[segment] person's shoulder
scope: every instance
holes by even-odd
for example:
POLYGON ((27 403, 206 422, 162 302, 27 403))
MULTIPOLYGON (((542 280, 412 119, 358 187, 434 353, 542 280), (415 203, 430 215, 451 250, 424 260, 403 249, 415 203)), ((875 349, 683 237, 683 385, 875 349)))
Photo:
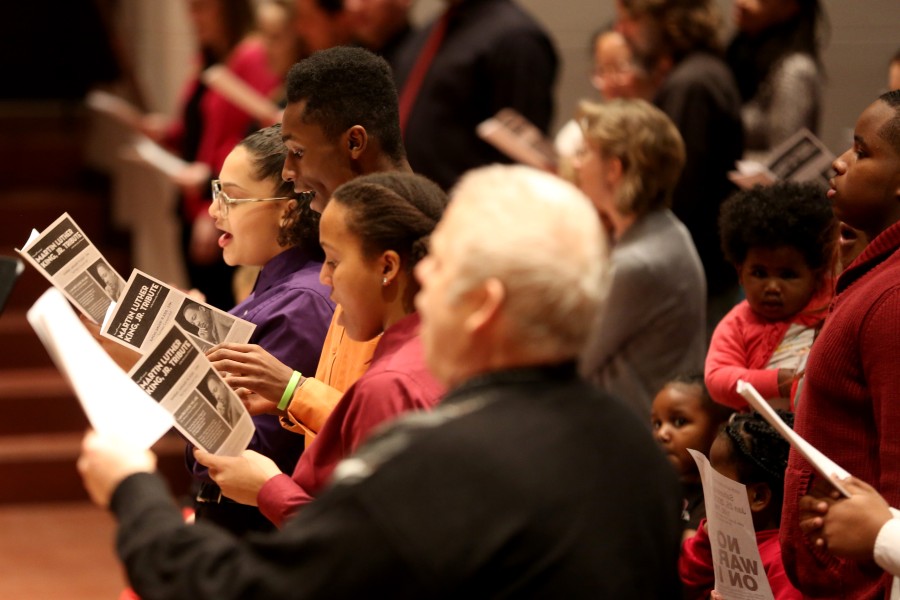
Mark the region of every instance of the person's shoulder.
POLYGON ((724 92, 733 97, 739 102, 740 98, 734 78, 727 64, 721 57, 708 52, 693 52, 685 57, 676 64, 663 85, 663 91, 669 94, 679 92, 704 91, 709 94, 714 92, 718 95, 724 92))
POLYGON ((227 67, 237 75, 253 75, 257 77, 276 78, 269 68, 265 46, 259 37, 252 35, 242 40, 233 50, 227 61, 227 67))
POLYGON ((818 64, 812 55, 805 52, 792 52, 785 55, 779 62, 776 68, 783 76, 803 78, 814 77, 818 77, 820 69, 818 64))
POLYGON ((489 31, 491 38, 484 40, 499 45, 507 45, 516 41, 526 42, 530 39, 538 38, 550 41, 550 36, 546 29, 532 16, 515 2, 508 0, 484 0, 479 3, 473 3, 472 11, 473 17, 473 29, 479 29, 484 28, 486 35, 489 31))

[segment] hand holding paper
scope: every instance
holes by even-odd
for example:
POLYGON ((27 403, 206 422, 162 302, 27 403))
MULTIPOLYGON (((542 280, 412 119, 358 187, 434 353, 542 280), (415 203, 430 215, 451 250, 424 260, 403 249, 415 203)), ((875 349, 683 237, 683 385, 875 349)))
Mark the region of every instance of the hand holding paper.
POLYGON ((102 507, 108 507, 112 495, 120 483, 129 476, 141 472, 152 472, 156 470, 156 456, 150 451, 123 439, 111 436, 103 436, 94 431, 89 431, 82 442, 82 452, 77 463, 78 470, 82 477, 84 485, 94 503, 102 507))

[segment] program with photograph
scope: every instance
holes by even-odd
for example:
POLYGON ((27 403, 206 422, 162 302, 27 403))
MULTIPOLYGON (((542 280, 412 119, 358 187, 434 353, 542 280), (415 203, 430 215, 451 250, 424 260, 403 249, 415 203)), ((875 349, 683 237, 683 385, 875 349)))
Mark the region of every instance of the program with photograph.
POLYGON ((193 445, 215 454, 236 456, 246 448, 255 430, 251 417, 236 394, 212 366, 193 337, 175 323, 170 323, 166 331, 129 373, 133 381, 174 417, 176 429, 193 445))
POLYGON ((203 352, 222 342, 247 343, 256 326, 205 303, 194 300, 179 290, 136 269, 132 273, 109 319, 102 324, 101 331, 102 335, 143 354, 155 345, 158 339, 173 323, 177 323, 203 352))
POLYGON ((26 244, 15 251, 43 275, 55 287, 83 314, 95 323, 101 323, 110 305, 118 299, 126 282, 111 266, 68 213, 64 213, 42 232, 33 230, 26 244))

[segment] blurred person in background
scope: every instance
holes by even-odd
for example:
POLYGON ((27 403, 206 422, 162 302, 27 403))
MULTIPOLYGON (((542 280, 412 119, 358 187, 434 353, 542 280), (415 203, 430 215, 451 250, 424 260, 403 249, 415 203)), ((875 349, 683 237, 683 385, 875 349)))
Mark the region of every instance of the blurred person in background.
POLYGON ((185 88, 178 116, 174 120, 155 114, 145 115, 141 130, 152 139, 166 146, 191 165, 178 176, 179 191, 178 216, 182 224, 182 248, 190 284, 204 295, 207 302, 226 311, 235 304, 231 286, 232 270, 222 259, 217 243, 218 233, 207 210, 211 201, 210 190, 211 175, 219 172, 226 157, 247 132, 253 118, 200 80, 200 72, 213 65, 222 64, 261 94, 268 95, 279 85, 279 79, 268 67, 264 45, 254 31, 254 16, 250 0, 187 0, 189 12, 198 45, 198 58, 195 72, 185 88))
POLYGON ((745 133, 745 158, 763 161, 771 149, 804 127, 817 134, 821 109, 823 69, 820 59, 820 28, 826 16, 819 0, 735 0, 734 19, 737 32, 727 48, 726 59, 735 77, 742 100, 742 115, 745 133))

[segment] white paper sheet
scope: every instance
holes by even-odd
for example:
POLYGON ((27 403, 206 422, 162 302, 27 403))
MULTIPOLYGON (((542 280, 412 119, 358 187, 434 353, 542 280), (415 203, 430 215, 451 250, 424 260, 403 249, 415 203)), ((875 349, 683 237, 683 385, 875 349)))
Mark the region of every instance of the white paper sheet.
POLYGON ((752 384, 739 379, 736 385, 737 392, 743 396, 753 408, 763 416, 813 467, 821 476, 829 480, 836 489, 847 498, 851 496, 838 481, 850 477, 849 473, 826 456, 798 434, 781 419, 771 406, 761 396, 752 384))
POLYGON ((128 440, 131 445, 148 449, 174 425, 173 417, 142 390, 109 356, 89 333, 63 295, 55 288, 49 288, 28 311, 27 318, 62 373, 66 376, 93 428, 102 435, 128 440))

